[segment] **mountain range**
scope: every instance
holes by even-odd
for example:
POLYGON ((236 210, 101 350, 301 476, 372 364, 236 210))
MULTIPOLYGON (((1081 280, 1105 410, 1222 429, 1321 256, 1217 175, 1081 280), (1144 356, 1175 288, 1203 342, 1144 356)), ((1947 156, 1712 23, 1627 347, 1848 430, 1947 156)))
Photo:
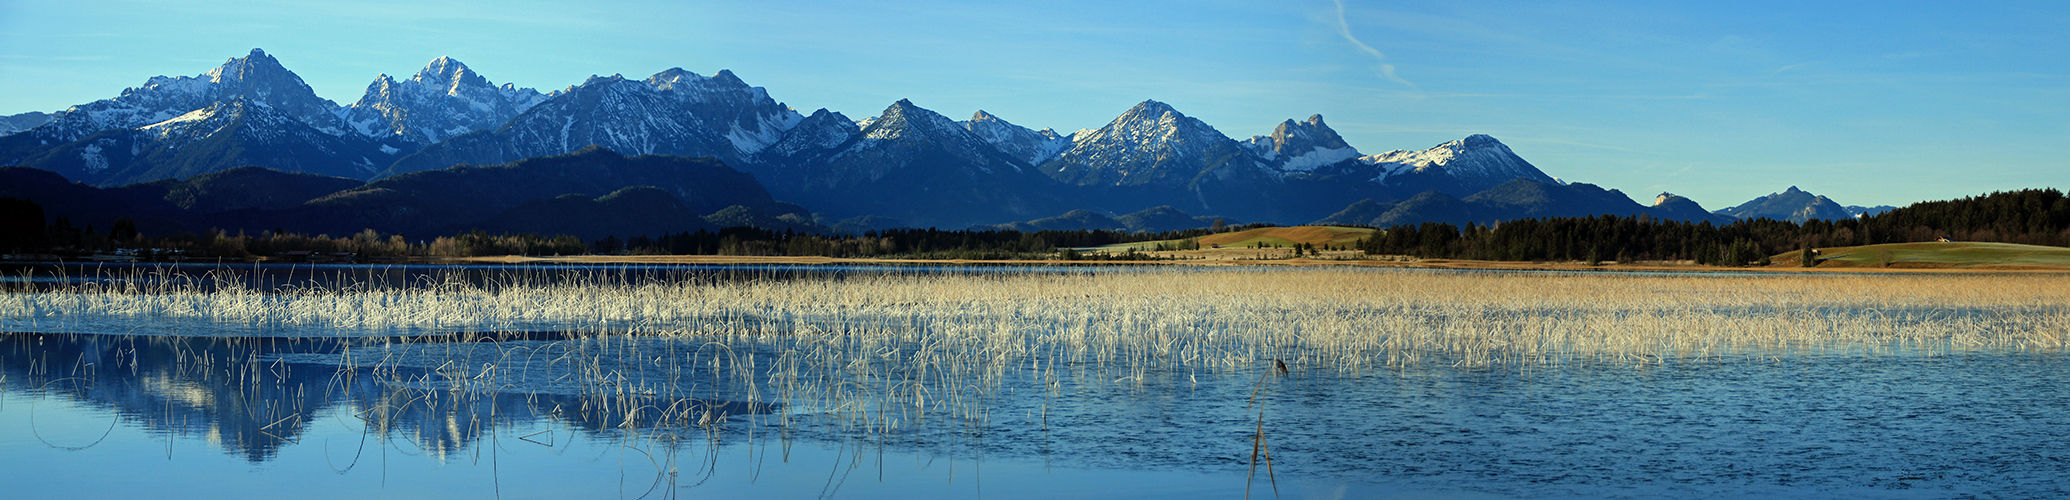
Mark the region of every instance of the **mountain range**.
POLYGON ((1043 219, 1075 209, 1097 214, 1157 212, 1170 221, 1230 220, 1381 225, 1436 220, 1489 222, 1519 217, 1644 213, 1683 221, 1774 215, 1745 205, 1713 214, 1678 196, 1642 207, 1620 192, 1551 178, 1490 135, 1473 135, 1427 149, 1361 154, 1317 116, 1281 122, 1271 134, 1238 141, 1160 101, 1144 100, 1102 127, 1067 134, 1021 127, 982 110, 959 122, 903 99, 860 121, 823 108, 806 115, 724 69, 708 77, 674 67, 642 79, 602 75, 551 93, 495 83, 450 57, 437 58, 406 80, 379 74, 360 99, 346 106, 321 98, 272 56, 256 49, 195 77, 154 77, 120 95, 45 115, 32 113, 0 118, 0 152, 0 163, 45 169, 86 185, 115 189, 207 176, 247 166, 364 182, 294 204, 214 212, 209 223, 221 227, 305 226, 311 231, 445 231, 471 224, 516 230, 524 219, 554 219, 551 213, 605 215, 652 222, 608 229, 610 233, 668 226, 660 221, 739 205, 768 221, 788 214, 792 223, 845 220, 955 228, 1043 219), (663 164, 721 178, 734 193, 716 198, 683 174, 663 175, 646 168, 663 164), (469 183, 510 191, 494 195, 469 183), (647 208, 668 217, 633 214, 647 208))

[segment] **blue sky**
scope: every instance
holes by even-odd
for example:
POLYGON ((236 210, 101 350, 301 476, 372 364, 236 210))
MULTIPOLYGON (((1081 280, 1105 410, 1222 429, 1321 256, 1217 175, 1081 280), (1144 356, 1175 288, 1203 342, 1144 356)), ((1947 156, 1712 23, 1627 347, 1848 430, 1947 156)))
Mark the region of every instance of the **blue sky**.
POLYGON ((803 112, 823 107, 858 118, 874 115, 901 97, 960 120, 981 109, 1030 128, 1097 128, 1142 99, 1162 100, 1238 139, 1268 133, 1279 121, 1319 114, 1363 153, 1425 148, 1473 133, 1492 134, 1554 177, 1612 187, 1647 202, 1661 190, 1685 195, 1714 210, 1794 186, 1852 205, 1899 204, 2032 187, 2070 188, 2070 4, 2059 2, 1627 2, 1383 2, 1343 0, 1137 2, 1077 1, 1010 3, 907 1, 891 6, 812 2, 450 2, 428 7, 413 1, 252 2, 0 0, 0 114, 55 110, 116 95, 154 75, 196 75, 258 46, 275 56, 327 98, 349 104, 380 73, 406 77, 439 55, 457 58, 495 82, 552 90, 596 74, 641 77, 675 66, 707 75, 726 68, 803 112))

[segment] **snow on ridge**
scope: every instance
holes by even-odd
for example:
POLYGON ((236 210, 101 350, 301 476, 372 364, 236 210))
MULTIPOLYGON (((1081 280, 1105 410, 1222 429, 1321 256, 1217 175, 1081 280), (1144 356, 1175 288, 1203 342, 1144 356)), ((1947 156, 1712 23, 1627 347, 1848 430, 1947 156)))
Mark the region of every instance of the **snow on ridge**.
POLYGON ((1070 140, 1047 128, 1037 131, 1013 124, 979 109, 970 120, 958 122, 965 130, 1010 156, 1032 165, 1039 164, 1054 156, 1071 144, 1070 140))
POLYGON ((1519 157, 1505 145, 1487 135, 1476 134, 1466 138, 1448 142, 1423 151, 1397 150, 1358 158, 1360 162, 1384 168, 1382 172, 1374 181, 1381 182, 1387 177, 1408 172, 1441 172, 1452 177, 1498 179, 1528 178, 1538 180, 1552 179, 1519 157))
POLYGON ((545 100, 546 96, 533 89, 523 88, 507 83, 499 87, 458 60, 445 56, 430 62, 408 79, 397 80, 384 73, 376 78, 359 101, 352 104, 341 116, 349 129, 368 137, 401 137, 414 142, 433 143, 468 132, 496 127, 545 100))
POLYGON ((1260 135, 1243 142, 1241 145, 1246 147, 1252 154, 1262 160, 1270 162, 1277 159, 1278 153, 1275 148, 1276 142, 1269 136, 1260 135))
POLYGON ((1309 172, 1321 167, 1337 163, 1349 159, 1358 157, 1358 153, 1355 148, 1349 147, 1342 148, 1316 148, 1296 156, 1288 158, 1280 165, 1281 171, 1298 172, 1309 172))
POLYGON ((140 128, 145 130, 166 129, 185 126, 197 122, 202 122, 214 118, 219 106, 212 106, 188 112, 179 116, 141 127, 140 128))

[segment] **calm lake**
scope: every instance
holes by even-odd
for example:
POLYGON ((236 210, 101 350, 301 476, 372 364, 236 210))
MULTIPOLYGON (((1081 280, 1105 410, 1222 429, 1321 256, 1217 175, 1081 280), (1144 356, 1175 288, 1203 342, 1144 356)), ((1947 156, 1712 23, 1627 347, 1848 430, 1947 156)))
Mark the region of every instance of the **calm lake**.
MULTIPOLYGON (((1702 341, 1641 339, 1642 348, 1521 349, 1513 338, 1459 351, 1436 339, 1401 348, 1317 340, 1339 315, 1349 331, 1398 336, 1371 323, 1421 317, 1410 329, 1511 328, 1548 338, 1565 326, 1609 336, 1634 327, 1615 319, 1657 313, 1613 304, 1601 311, 1524 317, 1478 304, 1434 311, 1354 301, 1335 291, 1310 302, 1184 297, 1225 280, 1314 279, 1308 272, 1110 268, 634 267, 630 268, 396 267, 253 268, 206 267, 15 271, 0 333, 0 467, 10 472, 9 497, 665 498, 724 495, 779 498, 1054 498, 1058 497, 1449 498, 2055 498, 2070 496, 2070 362, 2062 350, 1912 333, 1888 342, 1863 342, 1855 332, 1826 341, 1689 349, 1702 341), (948 299, 960 290, 927 286, 974 279, 975 297, 1081 296, 1036 309, 948 299), (1107 279, 1176 283, 1164 289, 1103 291, 1107 279), (1096 307, 1120 297, 1149 297, 1154 306, 1110 312, 1096 307), (716 286, 700 310, 674 300, 716 286), (596 301, 567 307, 564 295, 586 295, 596 301), (787 293, 827 306, 790 305, 787 293), (311 310, 345 298, 352 308, 311 310), (386 310, 429 310, 429 319, 386 310)), ((1789 324, 1839 331, 1815 315, 1963 321, 2009 335, 2063 336, 2061 296, 2037 302, 1911 306, 1782 301, 1771 308, 1789 324)), ((1669 323, 1701 326, 1720 308, 1749 336, 1765 328, 1763 308, 1728 301, 1682 306, 1669 323)), ((1327 283, 1435 279, 1445 287, 1461 272, 1331 271, 1327 283)), ((1601 286, 1641 286, 1661 280, 1786 278, 1623 276, 1601 286)), ((1915 329, 1906 319, 1859 328, 1864 331, 1915 329)), ((1461 290, 1487 290, 1507 282, 1466 281, 1461 290)), ((1565 287, 1568 277, 1518 286, 1565 287)))

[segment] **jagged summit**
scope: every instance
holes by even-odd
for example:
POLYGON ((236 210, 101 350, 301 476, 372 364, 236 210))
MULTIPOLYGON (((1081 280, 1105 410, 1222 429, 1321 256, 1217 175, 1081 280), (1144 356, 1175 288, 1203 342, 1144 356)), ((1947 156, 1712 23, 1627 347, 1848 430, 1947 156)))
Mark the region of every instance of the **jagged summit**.
POLYGON ((1031 165, 1037 165, 1049 159, 1070 144, 1070 140, 1047 128, 1036 131, 1010 123, 982 110, 975 112, 970 120, 962 123, 966 129, 1011 156, 1031 165))
POLYGON ((1270 136, 1256 136, 1247 141, 1252 153, 1268 166, 1282 172, 1308 172, 1327 165, 1358 157, 1359 153, 1324 123, 1321 115, 1315 114, 1302 123, 1291 119, 1282 122, 1270 136))
POLYGON ((748 85, 729 70, 723 69, 708 77, 678 68, 672 68, 651 76, 644 81, 657 90, 670 93, 682 99, 695 102, 752 101, 769 99, 765 89, 748 85))
POLYGON ((256 103, 276 108, 321 130, 336 135, 343 134, 343 127, 330 113, 339 107, 332 101, 318 97, 301 78, 281 65, 278 60, 255 47, 246 57, 229 59, 221 66, 204 74, 217 88, 212 100, 220 100, 235 97, 244 97, 256 103))
POLYGON ((497 127, 522 112, 552 96, 509 84, 499 87, 458 60, 447 56, 441 56, 427 64, 409 79, 398 81, 385 74, 377 76, 360 100, 338 113, 352 129, 362 135, 379 139, 396 139, 421 145, 435 143, 460 134, 497 127))
POLYGON ((489 81, 459 61, 446 56, 440 56, 421 69, 410 79, 429 85, 446 89, 449 95, 457 95, 463 87, 495 87, 489 81))
POLYGON ((710 77, 673 67, 641 80, 631 80, 620 74, 597 76, 539 102, 497 126, 469 134, 455 135, 396 162, 385 175, 449 167, 456 163, 490 164, 503 163, 533 156, 560 154, 597 143, 626 154, 653 154, 716 157, 730 166, 745 168, 756 163, 762 150, 778 142, 806 117, 770 97, 762 88, 749 86, 725 69, 710 77))

